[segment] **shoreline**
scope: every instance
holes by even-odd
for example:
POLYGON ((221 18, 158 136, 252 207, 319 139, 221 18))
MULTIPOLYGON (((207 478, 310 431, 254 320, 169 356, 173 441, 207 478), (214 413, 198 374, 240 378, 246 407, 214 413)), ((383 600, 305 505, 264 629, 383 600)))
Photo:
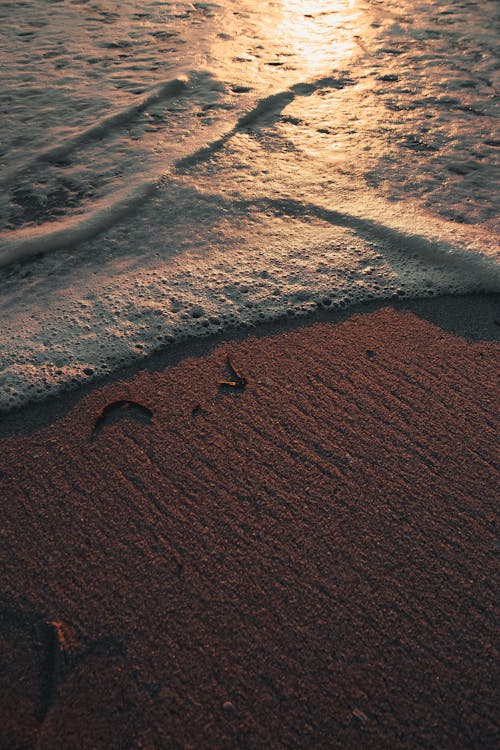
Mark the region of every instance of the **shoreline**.
POLYGON ((409 311, 442 328, 446 331, 459 335, 468 340, 481 340, 500 341, 500 293, 479 293, 459 296, 455 295, 416 299, 384 300, 362 303, 338 310, 320 310, 304 316, 280 319, 259 324, 253 327, 229 328, 219 334, 191 338, 161 349, 101 377, 52 394, 42 401, 29 402, 18 408, 4 412, 0 411, 0 439, 16 433, 28 434, 34 430, 46 426, 66 413, 80 398, 114 381, 129 378, 142 370, 157 370, 177 364, 186 358, 207 354, 221 342, 238 341, 251 337, 261 338, 275 334, 299 329, 320 322, 338 323, 355 315, 362 315, 387 307, 400 311, 409 311))

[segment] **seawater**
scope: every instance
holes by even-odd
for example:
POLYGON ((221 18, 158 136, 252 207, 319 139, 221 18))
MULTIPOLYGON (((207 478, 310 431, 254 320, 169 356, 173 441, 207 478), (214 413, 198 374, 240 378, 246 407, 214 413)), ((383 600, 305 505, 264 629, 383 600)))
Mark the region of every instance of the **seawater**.
POLYGON ((500 290, 498 258, 498 136, 495 130, 500 82, 496 56, 499 18, 497 2, 324 0, 226 0, 194 3, 157 0, 4 0, 0 7, 0 48, 2 67, 0 158, 0 409, 7 410, 79 384, 179 340, 286 316, 306 315, 320 307, 331 309, 366 300, 500 290))

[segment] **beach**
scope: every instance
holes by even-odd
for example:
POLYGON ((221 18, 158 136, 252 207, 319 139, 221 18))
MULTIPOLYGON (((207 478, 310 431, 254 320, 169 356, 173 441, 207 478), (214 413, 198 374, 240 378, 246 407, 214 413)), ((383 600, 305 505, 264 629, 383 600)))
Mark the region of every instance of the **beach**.
POLYGON ((167 360, 153 359, 74 393, 6 416, 0 439, 2 606, 0 613, 0 746, 8 748, 416 748, 492 748, 496 746, 495 524, 498 475, 496 470, 498 422, 498 296, 471 296, 355 309, 350 313, 232 334, 181 348, 167 360))
POLYGON ((498 3, 493 0, 216 0, 4 0, 0 5, 0 111, 0 557, 0 750, 492 750, 498 746, 498 617, 494 595, 498 482, 498 363, 500 327, 498 3))

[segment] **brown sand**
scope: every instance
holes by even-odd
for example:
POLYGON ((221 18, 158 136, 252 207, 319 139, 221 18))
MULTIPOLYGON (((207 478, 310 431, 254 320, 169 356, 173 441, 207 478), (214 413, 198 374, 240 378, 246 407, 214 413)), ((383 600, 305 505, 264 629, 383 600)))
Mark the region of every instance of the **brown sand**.
POLYGON ((91 391, 57 422, 30 435, 0 440, 1 552, 0 669, 0 748, 54 750, 160 748, 496 748, 495 717, 494 520, 498 478, 495 468, 498 343, 470 343, 408 313, 384 309, 334 325, 322 323, 278 335, 222 343, 204 357, 191 357, 162 372, 145 371, 91 391), (154 416, 128 408, 105 420, 91 440, 96 418, 106 404, 125 398, 142 403, 154 416), (221 387, 227 355, 249 382, 242 391, 221 387))

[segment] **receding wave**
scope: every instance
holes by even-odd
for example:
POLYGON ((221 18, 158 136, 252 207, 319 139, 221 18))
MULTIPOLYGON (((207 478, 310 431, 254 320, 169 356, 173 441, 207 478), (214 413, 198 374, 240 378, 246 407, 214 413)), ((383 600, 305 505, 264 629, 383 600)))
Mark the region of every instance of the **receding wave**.
POLYGON ((39 152, 21 164, 14 167, 0 177, 0 187, 6 187, 12 184, 15 179, 38 164, 45 162, 51 162, 65 157, 77 148, 94 140, 102 139, 115 129, 120 127, 132 121, 154 103, 176 95, 186 89, 189 80, 187 76, 181 76, 158 85, 139 101, 121 111, 103 118, 94 124, 57 144, 39 152))
POLYGON ((470 285, 469 291, 500 292, 500 266, 495 258, 477 252, 473 252, 441 239, 430 239, 418 233, 405 231, 390 226, 370 218, 366 218, 336 210, 332 210, 313 204, 303 203, 292 198, 265 198, 254 201, 241 201, 240 206, 259 207, 265 210, 271 209, 282 215, 298 217, 312 216, 336 226, 346 227, 354 229, 358 235, 368 241, 378 240, 382 241, 385 255, 395 253, 404 258, 411 255, 413 260, 418 259, 431 266, 451 270, 464 274, 470 285))
MULTIPOLYGON (((319 308, 332 309, 370 300, 500 291, 500 270, 492 259, 440 238, 432 239, 415 230, 394 227, 377 220, 290 198, 226 198, 217 194, 209 195, 172 180, 156 192, 154 202, 146 202, 144 212, 122 229, 117 224, 103 246, 109 248, 114 236, 118 254, 108 257, 96 240, 89 243, 89 252, 95 253, 95 261, 84 274, 62 272, 55 253, 37 260, 37 276, 23 276, 21 266, 5 277, 2 307, 0 391, 0 410, 8 410, 110 372, 165 345, 190 338, 210 335, 235 326, 248 326, 289 316, 307 315, 319 308), (202 253, 180 248, 187 235, 193 248, 202 241, 202 253), (9 303, 9 296, 17 300, 17 314, 9 303), (235 235, 227 235, 227 225, 234 227, 235 235), (301 239, 290 245, 290 237, 301 239), (219 246, 222 231, 225 242, 219 246)), ((74 228, 73 241, 95 229, 94 221, 74 228)), ((114 211, 127 211, 126 198, 114 211)), ((62 235, 59 242, 66 243, 69 235, 62 235)), ((112 223, 116 216, 103 217, 112 223)))
POLYGON ((157 181, 147 181, 130 190, 126 190, 95 203, 90 211, 83 214, 68 217, 60 221, 35 227, 30 227, 15 231, 0 233, 0 267, 26 260, 37 255, 76 247, 86 242, 112 226, 125 217, 129 217, 153 194, 157 187, 157 181))

